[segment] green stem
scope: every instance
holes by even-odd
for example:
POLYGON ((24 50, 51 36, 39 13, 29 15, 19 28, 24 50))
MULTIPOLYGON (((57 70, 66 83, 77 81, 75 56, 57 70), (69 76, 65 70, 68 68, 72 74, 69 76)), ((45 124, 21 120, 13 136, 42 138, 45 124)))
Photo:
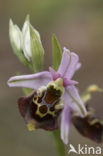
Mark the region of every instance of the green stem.
POLYGON ((65 147, 60 137, 60 130, 56 130, 52 132, 53 140, 54 140, 54 144, 57 150, 58 154, 58 156, 65 156, 66 155, 65 152, 65 147))

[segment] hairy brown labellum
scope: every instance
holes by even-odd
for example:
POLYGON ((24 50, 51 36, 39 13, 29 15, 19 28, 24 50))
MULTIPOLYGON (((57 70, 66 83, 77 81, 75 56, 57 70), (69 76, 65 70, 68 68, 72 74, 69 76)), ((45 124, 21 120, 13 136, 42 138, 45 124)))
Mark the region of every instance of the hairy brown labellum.
POLYGON ((59 105, 60 105, 61 101, 61 94, 60 90, 56 90, 53 86, 48 86, 50 87, 39 90, 34 91, 32 94, 26 97, 21 97, 18 101, 19 110, 22 116, 25 120, 27 124, 32 120, 35 124, 35 128, 42 128, 46 130, 54 130, 58 128, 58 118, 60 114, 62 109, 61 108, 59 109, 55 107, 59 105))
POLYGON ((89 114, 89 115, 83 118, 79 116, 74 116, 72 119, 74 125, 81 135, 82 135, 89 138, 90 139, 98 143, 99 143, 103 142, 103 135, 102 137, 103 133, 103 125, 102 121, 97 118, 92 114, 89 114))

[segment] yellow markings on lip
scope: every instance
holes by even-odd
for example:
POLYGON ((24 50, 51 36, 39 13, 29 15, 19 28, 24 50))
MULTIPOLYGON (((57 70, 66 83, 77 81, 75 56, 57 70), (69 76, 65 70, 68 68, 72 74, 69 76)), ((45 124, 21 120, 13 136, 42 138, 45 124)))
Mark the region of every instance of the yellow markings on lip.
POLYGON ((62 87, 63 86, 63 82, 62 78, 57 78, 59 79, 55 80, 55 84, 59 87, 62 87))
POLYGON ((38 97, 35 101, 33 97, 33 103, 38 104, 37 100, 38 102, 38 97))
POLYGON ((57 80, 53 81, 51 81, 48 85, 48 87, 53 86, 58 92, 58 89, 61 93, 62 95, 64 90, 63 83, 63 82, 62 78, 58 78, 57 80))
MULTIPOLYGON (((45 108, 40 108, 40 107, 44 106, 42 104, 37 101, 39 100, 37 99, 42 98, 43 92, 44 91, 46 91, 52 87, 53 87, 53 88, 55 92, 54 92, 54 96, 57 96, 58 100, 62 95, 64 90, 63 83, 63 82, 62 78, 58 78, 57 80, 53 81, 51 81, 45 88, 44 86, 40 88, 39 89, 37 93, 37 97, 34 97, 33 99, 33 103, 37 105, 37 109, 35 113, 37 115, 42 118, 49 114, 53 116, 54 118, 56 115, 57 110, 63 108, 63 107, 60 102, 56 105, 55 104, 54 111, 50 110, 51 106, 50 108, 47 106, 46 105, 47 109, 46 111, 45 108), (59 91, 57 93, 61 95, 55 95, 56 90, 57 91, 59 91), (44 109, 44 111, 42 110, 44 109)), ((48 100, 47 103, 48 105, 48 100)), ((47 94, 46 95, 47 97, 47 94)))
POLYGON ((52 115, 53 117, 57 116, 55 114, 55 112, 53 112, 49 110, 48 109, 48 114, 52 115))
POLYGON ((60 103, 56 105, 55 108, 55 109, 59 110, 57 109, 62 109, 64 106, 64 104, 62 103, 60 103))
POLYGON ((37 107, 38 105, 37 109, 36 114, 40 116, 40 117, 44 117, 48 112, 48 110, 46 113, 42 113, 39 111, 39 107, 42 105, 38 104, 37 107))
POLYGON ((27 125, 28 130, 30 131, 34 131, 36 128, 35 129, 35 125, 34 121, 29 121, 29 123, 27 125))
POLYGON ((48 114, 52 115, 53 117, 57 116, 55 114, 55 112, 53 112, 48 109, 46 113, 42 113, 39 111, 39 107, 42 105, 38 104, 38 108, 37 109, 36 114, 40 116, 41 118, 47 115, 48 114))
POLYGON ((53 111, 49 110, 49 107, 46 113, 41 113, 39 109, 41 106, 42 105, 38 103, 36 99, 35 101, 35 103, 33 99, 34 104, 38 105, 37 106, 36 114, 40 116, 42 118, 48 114, 52 115, 54 118, 56 116, 55 111, 59 109, 62 109, 63 108, 63 104, 60 103, 62 102, 60 102, 56 105, 55 106, 55 110, 53 111))

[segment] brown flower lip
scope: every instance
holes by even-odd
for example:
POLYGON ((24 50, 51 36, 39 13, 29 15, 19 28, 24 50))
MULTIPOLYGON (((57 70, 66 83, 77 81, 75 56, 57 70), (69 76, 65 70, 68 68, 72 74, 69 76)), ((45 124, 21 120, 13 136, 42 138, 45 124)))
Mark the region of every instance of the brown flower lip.
POLYGON ((27 125, 31 120, 35 122, 35 127, 36 129, 41 128, 47 130, 54 130, 58 128, 58 119, 62 110, 63 109, 56 109, 55 106, 59 104, 61 95, 60 91, 57 91, 57 93, 53 87, 50 87, 48 88, 42 92, 41 96, 39 95, 38 95, 37 91, 34 91, 31 95, 24 97, 19 98, 18 103, 19 110, 21 115, 24 119, 27 125))
POLYGON ((82 135, 92 140, 93 141, 97 142, 98 143, 102 143, 103 141, 103 136, 102 138, 103 132, 103 122, 93 114, 89 113, 91 114, 88 114, 87 116, 83 118, 79 116, 73 116, 72 121, 75 127, 81 135, 82 135))

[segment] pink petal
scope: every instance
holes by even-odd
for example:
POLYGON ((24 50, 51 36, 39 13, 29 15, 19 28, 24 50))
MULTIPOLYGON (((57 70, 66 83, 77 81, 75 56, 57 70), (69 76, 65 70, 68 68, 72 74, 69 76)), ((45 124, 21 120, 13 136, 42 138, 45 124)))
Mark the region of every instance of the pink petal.
POLYGON ((74 85, 78 84, 78 82, 73 80, 69 80, 69 79, 64 77, 64 78, 52 68, 50 67, 49 66, 49 70, 54 81, 59 78, 62 78, 63 80, 63 86, 65 87, 69 85, 74 85))
POLYGON ((68 104, 65 104, 64 107, 61 117, 61 138, 65 144, 68 144, 69 128, 70 128, 71 120, 71 110, 68 104))
POLYGON ((76 103, 74 102, 73 101, 71 97, 65 89, 65 91, 62 97, 62 98, 65 104, 66 102, 67 106, 68 104, 70 108, 71 108, 72 112, 80 115, 81 116, 83 116, 80 109, 76 103))
POLYGON ((69 79, 71 79, 73 76, 77 68, 78 63, 79 59, 78 55, 74 54, 76 53, 71 52, 70 64, 69 65, 65 74, 65 78, 66 77, 69 79))
POLYGON ((61 77, 59 73, 58 73, 51 67, 49 67, 49 70, 51 74, 53 80, 55 80, 61 77))
POLYGON ((45 72, 35 73, 37 74, 25 75, 11 77, 8 81, 8 85, 11 87, 23 87, 27 88, 36 89, 41 86, 44 85, 46 85, 52 80, 50 72, 44 71, 45 72))
MULTIPOLYGON (((78 107, 79 109, 80 107, 81 113, 84 117, 85 116, 87 115, 87 111, 84 104, 83 103, 79 95, 77 88, 74 86, 70 86, 66 87, 66 92, 71 99, 72 99, 72 103, 75 103, 78 107)), ((76 106, 72 106, 75 107, 76 109, 76 106)), ((79 113, 78 110, 77 113, 79 113)))
POLYGON ((64 50, 62 58, 61 63, 58 70, 58 73, 60 73, 62 77, 67 77, 65 78, 71 79, 76 71, 77 70, 80 68, 80 64, 79 61, 78 63, 79 59, 78 55, 74 53, 69 51, 68 49, 64 48, 64 50))
POLYGON ((68 80, 67 78, 63 78, 63 85, 64 87, 72 85, 74 85, 78 84, 78 82, 73 80, 68 80))
POLYGON ((57 72, 61 74, 61 75, 63 78, 67 70, 70 63, 70 51, 65 48, 64 47, 64 51, 62 57, 61 63, 59 67, 57 72))

